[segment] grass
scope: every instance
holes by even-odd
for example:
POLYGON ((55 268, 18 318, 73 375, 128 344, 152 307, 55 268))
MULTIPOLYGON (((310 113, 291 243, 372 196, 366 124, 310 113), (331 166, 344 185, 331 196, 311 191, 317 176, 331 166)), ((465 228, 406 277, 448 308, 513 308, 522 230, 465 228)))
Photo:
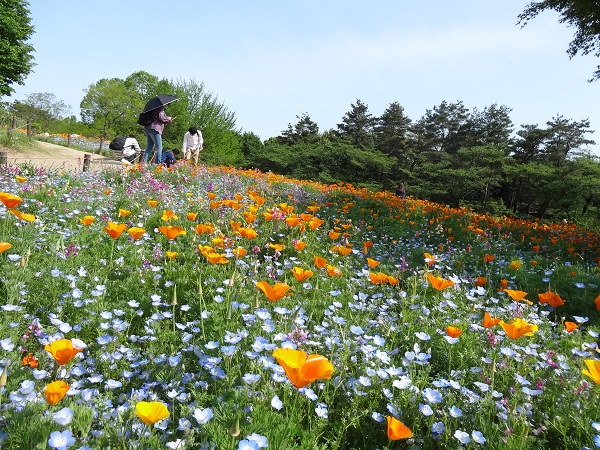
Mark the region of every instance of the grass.
POLYGON ((593 378, 582 374, 585 360, 596 360, 599 317, 594 300, 600 293, 598 272, 598 236, 568 224, 545 224, 479 215, 430 203, 344 186, 329 186, 229 168, 179 165, 169 171, 138 168, 74 175, 28 167, 0 167, 0 197, 14 212, 0 205, 0 304, 4 314, 0 327, 1 366, 8 372, 1 399, 0 438, 3 448, 110 448, 323 449, 478 448, 503 449, 590 448, 600 444, 599 388, 593 378), (299 349, 331 362, 333 374, 315 370, 315 380, 298 390, 272 353, 280 348, 299 349), (84 349, 60 367, 44 346, 64 338, 84 349), (59 379, 71 386, 67 395, 52 406, 45 401, 45 386, 59 379), (145 402, 168 411, 168 417, 147 423, 138 415, 145 402), (399 419, 413 436, 389 440, 386 417, 399 419), (516 318, 532 325, 530 334, 512 338, 508 334, 516 318), (538 299, 544 292, 556 292, 565 303, 555 309, 538 299), (290 289, 269 299, 259 288, 284 283, 290 289), (527 292, 525 301, 515 301, 502 287, 527 292), (482 326, 485 312, 503 322, 488 328, 482 326), (439 291, 428 274, 452 285, 439 291), (110 231, 109 223, 124 224, 121 234, 110 231), (291 272, 313 272, 301 282, 291 272), (575 323, 579 328, 567 333, 564 322, 575 323), (449 326, 459 329, 460 335, 451 338, 449 326), (23 201, 10 206, 11 195, 23 201), (138 239, 132 227, 144 230, 138 239))

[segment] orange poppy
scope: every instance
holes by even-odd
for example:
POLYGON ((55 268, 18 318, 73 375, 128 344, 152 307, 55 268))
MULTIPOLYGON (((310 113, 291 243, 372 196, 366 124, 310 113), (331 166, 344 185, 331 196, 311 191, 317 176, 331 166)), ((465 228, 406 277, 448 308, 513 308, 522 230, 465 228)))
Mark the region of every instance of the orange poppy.
POLYGON ((516 270, 520 268, 521 264, 522 263, 518 260, 514 260, 509 264, 509 268, 513 270, 516 270))
POLYGON ((23 182, 27 181, 27 178, 26 177, 20 176, 17 175, 15 178, 19 183, 25 183, 23 182))
POLYGON ((130 215, 131 213, 131 211, 123 209, 119 209, 118 214, 119 217, 126 217, 130 215))
POLYGON ((427 278, 431 286, 436 290, 440 291, 452 286, 454 286, 455 283, 453 281, 440 278, 435 276, 428 272, 427 277, 427 278))
POLYGON ((371 258, 367 258, 367 263, 369 268, 373 268, 377 267, 380 263, 380 262, 371 258))
POLYGON ((69 391, 70 387, 66 382, 59 380, 48 384, 45 388, 43 392, 46 402, 50 405, 54 405, 58 403, 66 394, 69 391))
POLYGON ((147 402, 141 401, 136 404, 135 411, 135 415, 141 419, 144 423, 148 425, 152 425, 170 416, 170 414, 166 405, 160 402, 156 401, 147 402))
POLYGON ((148 205, 152 208, 156 207, 159 203, 159 201, 155 200, 147 200, 148 205))
POLYGON ((508 286, 508 280, 504 279, 503 279, 501 280, 500 281, 501 291, 505 290, 508 286))
POLYGON ((309 222, 309 226, 313 231, 320 227, 324 222, 325 221, 316 217, 313 217, 309 222))
POLYGON ((66 364, 70 362, 75 356, 77 354, 83 350, 82 348, 78 348, 74 347, 72 341, 69 339, 58 339, 45 346, 44 349, 49 352, 56 362, 61 366, 66 364))
POLYGON ((132 227, 127 230, 127 231, 130 236, 135 240, 139 239, 145 234, 146 230, 142 228, 138 227, 132 227))
POLYGON ((598 296, 594 299, 595 306, 598 312, 599 310, 600 312, 600 295, 598 296))
POLYGON ((34 215, 32 214, 23 213, 15 209, 9 209, 9 213, 10 212, 17 217, 22 220, 29 221, 27 222, 32 222, 36 219, 34 215))
POLYGON ((352 252, 352 248, 338 245, 337 245, 333 247, 329 250, 333 253, 336 253, 342 256, 347 256, 352 252))
POLYGON ((481 276, 479 276, 476 280, 474 284, 479 287, 483 287, 487 282, 487 280, 485 277, 481 276))
POLYGON ((259 234, 253 229, 251 228, 239 227, 235 234, 239 235, 245 238, 250 239, 256 238, 259 234))
POLYGON ((211 264, 215 265, 216 264, 225 264, 229 263, 229 261, 225 256, 225 255, 215 252, 210 251, 208 252, 203 252, 203 254, 211 264))
POLYGON ((296 216, 290 216, 292 217, 287 217, 285 220, 286 224, 291 227, 295 227, 301 224, 302 223, 302 219, 300 217, 296 216))
POLYGON ((170 251, 166 251, 165 254, 166 258, 170 259, 168 260, 172 260, 174 259, 178 256, 178 252, 170 251))
POLYGON ((170 240, 174 240, 175 239, 180 235, 184 235, 187 233, 186 232, 182 227, 169 225, 164 227, 164 225, 158 228, 159 233, 160 232, 164 235, 170 240))
POLYGON ((390 440, 397 440, 404 439, 412 437, 412 433, 410 429, 402 422, 395 418, 391 416, 387 416, 387 435, 390 440))
POLYGON ((424 255, 425 261, 428 266, 434 265, 436 261, 437 263, 437 259, 429 253, 425 252, 424 255))
POLYGON ((564 305, 565 301, 556 293, 551 291, 544 293, 538 293, 538 297, 541 305, 546 303, 550 305, 551 307, 556 308, 564 305))
POLYGON ((22 359, 22 362, 21 362, 23 366, 29 366, 34 369, 38 367, 38 361, 36 357, 31 353, 27 353, 22 359))
POLYGON ((102 229, 109 234, 113 239, 118 239, 123 232, 127 228, 127 224, 119 224, 112 222, 108 221, 106 227, 102 229))
POLYGON ((313 275, 315 274, 312 271, 298 267, 294 267, 291 271, 293 275, 296 279, 298 282, 302 282, 313 275))
POLYGON ((165 221, 178 220, 178 216, 173 211, 169 209, 170 210, 163 210, 163 214, 161 218, 161 220, 165 221))
POLYGON ((538 329, 537 325, 529 323, 521 318, 515 318, 512 324, 506 323, 502 321, 499 322, 501 326, 509 337, 513 339, 517 339, 523 335, 528 336, 532 336, 538 329))
POLYGON ((246 223, 250 224, 254 222, 256 220, 257 216, 251 212, 246 211, 246 212, 243 213, 246 223))
POLYGON ((452 326, 447 326, 446 330, 445 330, 447 335, 453 338, 458 338, 462 334, 462 330, 460 328, 452 326))
POLYGON ((526 302, 531 305, 533 304, 532 302, 525 298, 527 294, 527 292, 522 291, 518 290, 514 290, 504 289, 504 293, 505 291, 513 300, 518 301, 522 301, 526 302))
POLYGON ((564 324, 565 328, 568 333, 570 333, 578 328, 578 325, 574 322, 569 321, 565 321, 564 324))
POLYGON ((294 249, 297 251, 301 251, 305 248, 307 244, 305 242, 301 241, 295 241, 293 244, 294 249))
POLYGON ((238 247, 232 251, 235 257, 236 256, 238 258, 242 258, 247 252, 245 248, 241 247, 238 247))
POLYGON ((587 369, 582 369, 582 374, 587 376, 591 378, 596 384, 600 384, 600 360, 584 360, 585 365, 586 363, 587 369))
POLYGON ((320 379, 330 379, 334 369, 332 364, 324 356, 316 354, 309 355, 304 351, 287 348, 277 348, 272 355, 283 368, 288 378, 297 389, 303 388, 314 381, 320 379))
POLYGON ((1 253, 11 248, 12 246, 13 245, 7 242, 0 242, 0 253, 1 253))
POLYGON ((85 226, 90 226, 95 221, 95 217, 91 216, 85 216, 79 221, 85 226))
POLYGON ((330 230, 332 231, 329 231, 328 235, 332 240, 336 240, 340 235, 341 233, 330 230))
POLYGON ((203 224, 198 224, 195 229, 196 233, 199 235, 206 234, 212 234, 215 230, 214 226, 210 223, 207 223, 203 224))
POLYGON ((287 292, 291 287, 285 283, 277 282, 272 286, 266 281, 259 281, 256 286, 271 302, 275 302, 279 300, 284 297, 291 296, 294 294, 290 292, 287 292))
POLYGON ((187 219, 191 221, 195 221, 197 216, 197 213, 193 212, 188 212, 186 215, 187 219))
POLYGON ((340 276, 342 273, 342 271, 338 268, 334 266, 328 264, 326 265, 327 273, 330 276, 340 276))
POLYGON ((314 263, 316 267, 320 269, 324 268, 327 264, 327 260, 324 258, 318 256, 314 256, 314 263))
POLYGON ((487 253, 484 256, 483 261, 484 263, 488 263, 494 260, 495 258, 495 256, 487 253))
POLYGON ((12 209, 16 207, 20 204, 21 204, 23 200, 19 197, 9 193, 4 192, 0 192, 0 200, 4 205, 7 209, 12 209))
POLYGON ((501 321, 500 319, 491 317, 491 316, 487 311, 484 313, 483 326, 483 327, 488 328, 490 328, 500 323, 501 321))

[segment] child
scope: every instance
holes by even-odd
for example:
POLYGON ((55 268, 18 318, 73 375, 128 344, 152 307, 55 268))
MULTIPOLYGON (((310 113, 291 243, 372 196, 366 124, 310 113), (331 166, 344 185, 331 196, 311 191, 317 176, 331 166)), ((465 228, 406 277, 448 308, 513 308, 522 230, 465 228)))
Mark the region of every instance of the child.
POLYGON ((167 168, 170 168, 177 160, 175 156, 179 153, 179 151, 176 147, 172 150, 168 150, 163 153, 161 163, 165 164, 167 168))

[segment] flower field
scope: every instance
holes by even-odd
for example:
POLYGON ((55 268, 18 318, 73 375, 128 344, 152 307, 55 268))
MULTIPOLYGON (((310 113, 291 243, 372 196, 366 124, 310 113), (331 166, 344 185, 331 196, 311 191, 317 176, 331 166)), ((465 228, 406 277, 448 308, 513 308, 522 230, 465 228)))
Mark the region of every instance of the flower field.
POLYGON ((28 168, 0 167, 0 333, 1 361, 0 447, 10 449, 323 449, 576 449, 600 447, 600 360, 598 356, 600 293, 600 236, 567 223, 548 224, 479 215, 426 202, 343 186, 294 181, 270 174, 216 167, 177 165, 168 170, 138 167, 72 174, 28 168))

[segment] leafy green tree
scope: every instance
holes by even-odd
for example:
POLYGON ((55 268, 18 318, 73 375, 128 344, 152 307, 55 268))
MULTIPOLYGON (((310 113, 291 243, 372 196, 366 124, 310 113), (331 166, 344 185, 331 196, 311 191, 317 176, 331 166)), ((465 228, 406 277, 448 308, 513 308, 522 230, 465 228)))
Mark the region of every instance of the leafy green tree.
POLYGON ((510 115, 511 109, 504 105, 493 104, 480 111, 475 108, 468 119, 469 125, 469 136, 466 140, 472 142, 474 146, 491 145, 503 148, 507 148, 513 129, 513 124, 510 115))
POLYGON ((253 168, 253 164, 251 162, 252 155, 258 154, 264 149, 264 145, 259 136, 251 132, 244 132, 240 139, 240 149, 242 153, 243 157, 243 161, 240 162, 240 167, 249 168, 253 168))
POLYGON ((535 160, 542 159, 545 147, 545 143, 549 136, 548 130, 540 129, 537 124, 531 124, 529 125, 522 125, 522 129, 517 131, 517 138, 509 145, 510 153, 517 162, 523 164, 535 160))
POLYGON ((342 123, 337 125, 338 131, 338 135, 349 142, 356 147, 361 149, 374 148, 374 143, 373 130, 376 120, 368 111, 368 106, 359 100, 355 104, 351 104, 351 110, 343 116, 342 123))
POLYGON ((376 119, 374 131, 375 131, 375 137, 376 149, 388 155, 399 157, 403 155, 408 147, 409 141, 408 134, 411 123, 411 119, 405 115, 403 107, 397 102, 392 102, 379 118, 376 119))
POLYGON ((16 83, 22 85, 24 84, 24 79, 31 71, 34 65, 32 53, 35 49, 27 42, 34 32, 30 17, 29 2, 22 0, 1 0, 0 5, 0 96, 9 95, 14 92, 12 85, 16 83))
POLYGON ((466 142, 466 133, 469 116, 469 112, 462 102, 450 103, 443 101, 440 105, 434 106, 432 110, 426 110, 425 114, 417 123, 418 127, 422 132, 420 139, 422 140, 421 144, 430 150, 446 152, 453 154, 460 148, 465 146, 466 142))
POLYGON ((70 109, 62 100, 56 99, 55 95, 50 93, 33 93, 28 95, 24 101, 15 101, 11 106, 11 112, 17 117, 26 121, 28 137, 32 135, 32 125, 36 122, 41 130, 49 131, 48 128, 53 121, 57 121, 63 118, 69 113, 70 109))
MULTIPOLYGON (((523 27, 532 19, 545 10, 553 10, 559 13, 560 17, 559 22, 575 28, 575 34, 574 38, 570 43, 567 52, 570 59, 579 53, 586 55, 591 53, 600 58, 600 8, 597 0, 545 0, 531 2, 519 16, 519 22, 523 27)), ((589 81, 600 80, 600 65, 599 65, 589 81)))
POLYGON ((115 135, 129 135, 133 129, 139 113, 143 108, 144 103, 137 92, 126 86, 123 80, 116 78, 102 79, 88 87, 85 91, 85 95, 80 105, 82 120, 93 128, 101 137, 99 151, 102 150, 104 140, 115 135))

